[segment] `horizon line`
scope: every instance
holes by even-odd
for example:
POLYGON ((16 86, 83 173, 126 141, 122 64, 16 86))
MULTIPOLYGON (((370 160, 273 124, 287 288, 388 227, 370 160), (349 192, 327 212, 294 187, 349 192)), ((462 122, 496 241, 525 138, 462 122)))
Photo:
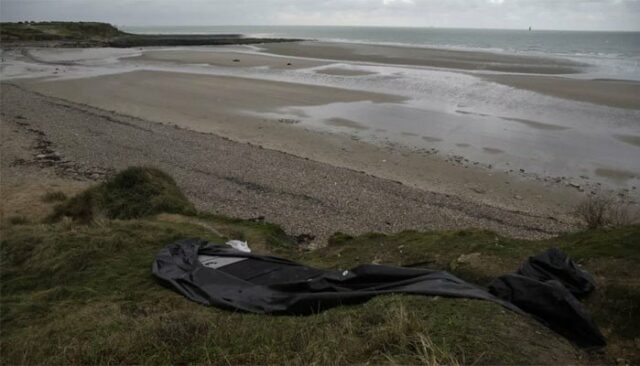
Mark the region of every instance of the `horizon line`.
POLYGON ((432 26, 424 25, 407 26, 397 25, 364 25, 360 24, 352 25, 320 24, 315 25, 305 24, 145 24, 129 24, 113 22, 102 20, 0 20, 0 23, 37 22, 93 22, 108 23, 118 27, 334 27, 357 28, 388 28, 411 29, 458 29, 481 30, 510 30, 514 31, 521 30, 528 31, 530 26, 533 31, 554 31, 577 32, 613 32, 636 33, 640 32, 640 29, 570 29, 550 28, 536 28, 534 25, 529 25, 519 28, 503 27, 505 28, 493 27, 432 26))
MULTIPOLYGON (((422 29, 457 29, 480 30, 520 30, 529 31, 529 26, 521 28, 506 28, 484 27, 466 27, 444 26, 413 26, 379 25, 332 25, 322 24, 318 25, 300 24, 179 24, 154 24, 150 25, 130 24, 119 24, 111 23, 117 26, 132 27, 323 27, 376 28, 422 29)), ((537 28, 531 25, 531 31, 555 31, 578 32, 622 32, 631 33, 640 32, 640 29, 635 30, 623 29, 565 29, 543 28, 537 28)))

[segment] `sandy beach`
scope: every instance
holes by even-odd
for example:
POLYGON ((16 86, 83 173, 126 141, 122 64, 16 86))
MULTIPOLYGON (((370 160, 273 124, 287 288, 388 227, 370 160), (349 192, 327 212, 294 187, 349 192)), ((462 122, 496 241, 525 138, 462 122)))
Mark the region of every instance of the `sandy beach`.
MULTIPOLYGON (((425 152, 417 152, 401 146, 382 147, 362 141, 355 136, 324 133, 296 126, 305 115, 288 118, 269 118, 268 112, 284 106, 298 107, 364 101, 375 103, 402 103, 405 99, 396 96, 306 85, 227 77, 144 71, 115 75, 58 81, 28 83, 27 87, 38 92, 106 110, 202 132, 213 133, 238 141, 245 142, 330 164, 401 182, 414 187, 447 194, 461 195, 509 209, 549 212, 554 216, 566 211, 569 204, 578 198, 575 189, 563 187, 549 188, 542 184, 512 177, 497 171, 489 171, 461 162, 444 161, 425 152)), ((350 120, 330 119, 325 122, 328 126, 343 127, 350 131, 368 130, 368 128, 350 120)))
MULTIPOLYGON (((14 200, 12 187, 51 182, 58 184, 67 181, 81 188, 111 172, 132 165, 154 165, 175 176, 179 184, 200 209, 236 217, 249 218, 261 217, 282 225, 291 234, 313 236, 313 242, 320 245, 334 232, 361 233, 370 231, 393 232, 409 229, 419 230, 478 227, 488 228, 516 237, 546 237, 570 228, 574 224, 559 217, 553 218, 471 202, 455 196, 430 192, 386 179, 249 144, 233 141, 213 135, 148 121, 36 94, 15 86, 2 84, 2 147, 3 197, 14 200), (38 141, 43 142, 61 158, 53 162, 41 159, 38 141)), ((393 159, 402 160, 398 153, 393 159)))
MULTIPOLYGON (((263 45, 261 47, 265 52, 281 55, 323 59, 381 63, 388 64, 447 68, 474 71, 494 71, 544 75, 573 74, 580 72, 586 65, 570 60, 465 51, 357 44, 344 44, 313 42, 300 42, 263 45)), ((640 82, 623 80, 579 80, 561 77, 491 74, 484 77, 489 80, 517 88, 568 99, 623 108, 640 109, 640 82)))
MULTIPOLYGON (((321 242, 335 231, 356 232, 481 227, 520 237, 547 236, 574 227, 573 207, 587 196, 611 190, 630 202, 635 202, 640 174, 637 157, 637 82, 567 79, 556 74, 578 72, 582 66, 570 61, 470 52, 322 43, 279 44, 254 47, 153 48, 125 52, 29 49, 8 54, 17 61, 4 65, 3 112, 10 119, 23 116, 37 124, 66 157, 106 172, 133 164, 159 165, 176 176, 198 206, 220 213, 247 218, 263 216, 297 235, 311 235, 321 242), (549 75, 495 74, 505 70, 549 75), (57 116, 55 126, 41 116, 57 116), (23 78, 34 69, 38 78, 23 78)), ((81 179, 100 179, 101 174, 82 174, 81 179)))
POLYGON ((231 49, 226 52, 214 52, 184 50, 180 51, 166 50, 153 50, 136 57, 133 57, 129 60, 147 62, 152 61, 186 63, 191 64, 204 64, 216 66, 231 67, 265 67, 277 69, 300 69, 320 66, 328 64, 327 62, 297 58, 293 59, 288 57, 275 57, 268 55, 253 54, 248 58, 246 53, 232 51, 234 47, 228 47, 231 49))
POLYGON ((261 46, 266 52, 281 55, 323 59, 381 63, 386 64, 418 66, 441 67, 468 70, 482 70, 539 74, 566 74, 577 73, 584 65, 572 61, 539 57, 530 57, 482 52, 465 51, 425 48, 421 48, 343 43, 313 42, 297 42, 293 43, 270 44, 261 46))
POLYGON ((620 108, 636 109, 640 109, 640 83, 632 81, 618 80, 580 80, 564 78, 511 75, 493 75, 485 77, 489 80, 516 88, 530 90, 535 92, 567 99, 580 101, 620 108))

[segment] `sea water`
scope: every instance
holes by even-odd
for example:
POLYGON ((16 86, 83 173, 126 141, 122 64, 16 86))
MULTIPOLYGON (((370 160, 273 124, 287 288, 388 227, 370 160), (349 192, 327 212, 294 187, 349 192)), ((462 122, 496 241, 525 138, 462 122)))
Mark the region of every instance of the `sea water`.
POLYGON ((416 47, 430 47, 463 50, 488 51, 487 52, 556 57, 570 59, 596 66, 590 70, 590 77, 633 80, 640 80, 640 32, 609 32, 530 30, 466 29, 380 27, 314 26, 162 26, 144 27, 122 26, 122 30, 143 34, 241 34, 248 37, 265 37, 311 39, 327 41, 394 45, 416 47))
MULTIPOLYGON (((113 50, 113 55, 84 50, 31 50, 32 56, 50 62, 73 61, 64 75, 53 75, 54 64, 33 64, 21 59, 15 62, 28 63, 28 70, 49 68, 48 73, 55 78, 86 77, 140 70, 152 70, 242 77, 392 94, 407 97, 403 103, 350 102, 315 106, 284 106, 268 113, 254 111, 250 105, 238 113, 259 114, 260 118, 276 121, 284 119, 300 120, 295 126, 346 135, 385 146, 400 146, 419 152, 434 152, 446 158, 460 156, 496 170, 530 173, 542 177, 567 177, 566 182, 597 184, 616 189, 627 189, 638 198, 640 183, 640 146, 635 142, 640 135, 640 110, 618 108, 557 98, 525 90, 516 89, 489 81, 476 74, 457 70, 343 62, 335 62, 305 69, 271 69, 267 67, 224 67, 186 62, 148 63, 128 58, 147 51, 134 49, 125 51, 113 50), (361 72, 359 76, 331 75, 321 72, 327 68, 338 68, 361 72), (335 119, 347 120, 362 127, 357 129, 330 124, 335 119)), ((391 43, 425 47, 438 47, 574 58, 592 63, 601 62, 600 74, 577 75, 586 78, 638 79, 637 33, 593 33, 591 39, 586 32, 541 32, 543 36, 529 36, 528 31, 485 31, 495 37, 479 37, 483 31, 453 30, 372 28, 379 30, 378 43, 391 43), (394 32, 403 34, 403 42, 388 42, 394 32), (430 40, 417 44, 420 34, 426 40, 429 34, 435 34, 430 40), (569 39, 553 39, 552 34, 559 34, 569 39), (524 37, 531 37, 528 47, 524 37), (535 37, 541 45, 533 46, 535 37), (567 45, 564 50, 560 45, 563 41, 567 45)), ((251 35, 303 38, 302 31, 322 35, 305 37, 328 40, 342 28, 341 41, 372 43, 372 36, 360 29, 354 29, 350 39, 344 27, 183 27, 126 29, 142 33, 241 33, 251 35)), ((209 52, 260 52, 259 46, 236 47, 182 47, 165 49, 209 52)), ((1 73, 4 79, 11 70, 9 64, 1 73)), ((30 71, 31 77, 40 75, 30 71)))

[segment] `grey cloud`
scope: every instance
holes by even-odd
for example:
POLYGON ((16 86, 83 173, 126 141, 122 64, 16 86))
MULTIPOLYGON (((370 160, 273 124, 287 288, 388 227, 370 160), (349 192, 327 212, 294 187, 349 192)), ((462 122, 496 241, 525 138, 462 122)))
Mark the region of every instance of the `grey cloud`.
POLYGON ((464 27, 521 28, 530 24, 537 28, 556 29, 605 29, 640 30, 640 0, 0 0, 0 16, 3 21, 30 20, 87 20, 104 21, 122 25, 194 25, 311 24, 464 27))

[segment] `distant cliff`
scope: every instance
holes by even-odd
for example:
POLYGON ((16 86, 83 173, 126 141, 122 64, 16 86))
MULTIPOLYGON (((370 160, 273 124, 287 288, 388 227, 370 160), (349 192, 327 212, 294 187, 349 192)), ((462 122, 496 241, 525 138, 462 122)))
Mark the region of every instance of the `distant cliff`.
POLYGON ((17 23, 0 23, 0 39, 2 42, 21 41, 54 41, 69 40, 88 41, 92 40, 97 41, 111 39, 126 34, 110 24, 93 22, 21 22, 17 23))
POLYGON ((296 41, 292 39, 254 38, 246 38, 241 35, 140 35, 123 32, 111 24, 94 22, 19 22, 17 23, 0 23, 0 41, 3 46, 14 46, 33 45, 49 47, 132 47, 155 46, 187 46, 210 45, 243 44, 296 41))

